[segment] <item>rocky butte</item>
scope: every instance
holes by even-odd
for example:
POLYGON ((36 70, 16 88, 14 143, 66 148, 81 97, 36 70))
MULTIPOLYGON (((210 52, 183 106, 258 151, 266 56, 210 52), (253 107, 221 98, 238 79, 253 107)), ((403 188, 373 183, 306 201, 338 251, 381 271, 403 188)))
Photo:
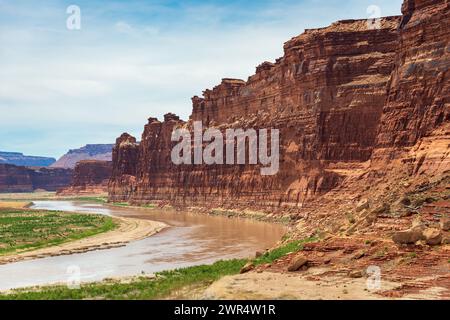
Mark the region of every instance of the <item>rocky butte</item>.
POLYGON ((57 195, 87 194, 94 194, 107 193, 108 184, 112 169, 112 162, 108 161, 90 160, 84 160, 77 163, 73 171, 72 183, 68 187, 58 190, 57 195))
MULTIPOLYGON (((243 209, 259 210, 267 214, 288 214, 293 219, 299 219, 299 228, 315 228, 320 225, 338 229, 363 199, 368 203, 358 214, 377 203, 396 201, 403 194, 427 186, 428 190, 442 187, 449 174, 449 45, 449 4, 445 1, 408 0, 403 3, 402 16, 381 18, 378 28, 372 28, 368 20, 346 20, 337 22, 328 27, 308 30, 284 44, 284 55, 274 63, 263 62, 247 80, 223 79, 221 84, 192 98, 192 114, 187 122, 170 113, 161 121, 151 117, 145 126, 140 144, 127 133, 119 137, 114 148, 112 176, 109 183, 109 200, 142 204, 158 201, 184 207, 243 209), (275 176, 261 176, 259 165, 173 165, 170 154, 175 142, 171 142, 171 133, 176 128, 192 129, 193 121, 201 121, 205 127, 214 127, 223 131, 229 128, 275 128, 280 130, 280 170, 275 176)), ((364 228, 375 221, 364 222, 352 229, 364 228)))

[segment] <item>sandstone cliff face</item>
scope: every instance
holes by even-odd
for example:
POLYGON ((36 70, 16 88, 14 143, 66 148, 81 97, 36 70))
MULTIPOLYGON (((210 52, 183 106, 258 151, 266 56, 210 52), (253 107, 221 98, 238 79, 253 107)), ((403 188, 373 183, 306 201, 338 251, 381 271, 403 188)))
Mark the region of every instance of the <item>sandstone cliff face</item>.
POLYGON ((388 98, 385 106, 377 139, 378 147, 384 148, 412 146, 421 138, 428 135, 441 124, 450 120, 450 78, 449 74, 450 60, 449 32, 450 28, 450 5, 448 1, 436 0, 406 0, 402 8, 403 15, 399 32, 399 45, 395 59, 395 67, 388 88, 388 98))
POLYGON ((49 191, 54 191, 67 186, 71 183, 72 177, 72 170, 68 169, 38 168, 30 168, 21 166, 17 166, 5 164, 0 164, 0 192, 3 193, 26 192, 31 192, 38 189, 49 191))
POLYGON ((32 192, 33 188, 32 184, 31 177, 28 170, 24 167, 19 167, 14 165, 4 164, 0 164, 0 192, 4 193, 27 192, 32 192))
POLYGON ((164 122, 151 118, 146 126, 139 146, 119 146, 130 137, 119 138, 113 156, 114 167, 128 168, 127 173, 114 169, 110 185, 110 198, 114 201, 148 202, 154 200, 165 200, 183 205, 196 204, 216 206, 232 205, 239 201, 251 207, 256 206, 275 208, 282 206, 300 206, 310 197, 327 192, 339 184, 342 178, 338 173, 327 170, 327 162, 332 161, 363 162, 369 160, 376 136, 377 128, 386 96, 386 86, 392 71, 396 45, 399 16, 382 19, 380 30, 370 30, 366 21, 352 20, 339 22, 327 28, 311 30, 285 44, 285 55, 274 64, 266 62, 258 67, 255 75, 246 80, 224 79, 220 85, 211 90, 205 90, 203 98, 194 97, 191 120, 187 123, 170 114, 166 115, 164 122), (177 166, 172 164, 169 153, 174 145, 170 140, 173 128, 182 126, 192 129, 192 121, 202 121, 205 127, 230 128, 269 128, 280 129, 281 145, 281 160, 279 173, 275 176, 260 176, 260 166, 248 165, 225 166, 187 165, 177 166), (132 157, 125 157, 125 153, 131 153, 132 157))
POLYGON ((349 160, 364 161, 369 159, 376 135, 378 123, 386 97, 386 85, 392 71, 397 39, 397 29, 400 17, 392 17, 381 20, 381 29, 370 30, 366 20, 356 20, 340 21, 327 28, 308 30, 303 34, 287 42, 284 47, 285 55, 274 64, 266 62, 259 66, 255 75, 245 81, 224 79, 222 84, 211 90, 206 90, 203 98, 194 97, 192 120, 201 120, 206 124, 232 123, 246 117, 250 125, 275 126, 288 131, 280 135, 294 142, 298 150, 298 158, 309 160, 349 160))
POLYGON ((136 178, 139 150, 139 146, 135 138, 124 132, 116 141, 116 144, 112 152, 113 165, 112 170, 111 178, 108 189, 112 193, 114 201, 127 201, 133 193, 135 189, 136 178))
POLYGON ((57 194, 64 195, 70 195, 106 193, 108 189, 108 184, 112 171, 112 162, 108 161, 86 160, 78 162, 74 169, 72 181, 71 185, 69 187, 59 190, 57 194))
MULTIPOLYGON (((109 187, 110 200, 145 203, 157 200, 182 206, 235 207, 288 212, 307 207, 311 201, 319 199, 332 203, 348 191, 350 197, 360 197, 361 190, 367 190, 369 180, 378 183, 385 178, 392 156, 384 156, 396 153, 399 160, 394 164, 405 168, 396 178, 426 173, 432 175, 427 168, 433 168, 433 172, 448 173, 448 130, 444 128, 448 122, 448 44, 449 34, 448 5, 442 1, 410 1, 403 3, 403 17, 382 18, 376 30, 365 20, 340 21, 326 28, 309 30, 287 42, 284 47, 285 55, 274 63, 264 62, 248 80, 223 79, 221 84, 192 99, 193 109, 189 122, 185 122, 171 114, 166 115, 163 123, 151 117, 142 134, 142 141, 138 147, 133 137, 125 135, 118 139, 113 156, 113 172, 109 187), (228 128, 274 128, 280 130, 280 170, 275 176, 261 176, 258 165, 174 165, 169 156, 174 144, 170 139, 173 129, 180 127, 192 130, 193 121, 201 121, 205 127, 215 127, 223 131, 228 128), (428 140, 426 136, 439 137, 439 143, 428 140), (431 163, 440 158, 437 164, 431 163)), ((314 207, 320 210, 320 203, 315 202, 314 207)))

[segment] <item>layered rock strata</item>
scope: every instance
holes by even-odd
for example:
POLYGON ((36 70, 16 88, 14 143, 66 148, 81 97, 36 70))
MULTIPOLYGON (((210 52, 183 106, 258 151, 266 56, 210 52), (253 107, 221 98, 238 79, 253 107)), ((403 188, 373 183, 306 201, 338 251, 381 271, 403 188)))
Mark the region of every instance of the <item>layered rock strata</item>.
POLYGON ((426 172, 427 167, 439 167, 439 174, 448 173, 448 131, 444 128, 448 121, 448 59, 449 47, 448 4, 442 1, 409 1, 403 4, 403 17, 387 17, 378 21, 376 29, 368 20, 343 20, 325 28, 309 30, 284 44, 284 55, 274 63, 264 62, 248 80, 223 79, 221 84, 192 99, 193 109, 190 119, 186 122, 171 114, 167 114, 163 122, 151 117, 145 128, 139 146, 133 137, 125 135, 119 138, 113 152, 113 171, 109 186, 110 201, 127 201, 138 203, 160 201, 182 206, 235 207, 274 211, 307 207, 310 200, 327 194, 335 198, 351 189, 353 181, 361 189, 361 178, 384 175, 394 155, 411 169, 407 174, 426 172), (224 132, 227 128, 257 129, 268 128, 280 130, 280 171, 274 176, 261 176, 259 165, 175 165, 171 160, 171 151, 176 144, 170 140, 174 128, 185 128, 191 131, 195 121, 201 121, 204 127, 214 127, 224 132), (416 158, 425 147, 433 149, 423 158, 416 158), (429 137, 438 137, 442 143, 438 145, 429 141, 429 137), (434 166, 427 155, 440 161, 434 166), (383 168, 384 172, 372 171, 375 166, 383 168))
POLYGON ((3 193, 26 192, 30 192, 37 190, 55 191, 59 189, 67 186, 71 183, 72 177, 72 170, 68 169, 63 169, 39 167, 29 167, 17 166, 6 164, 0 164, 0 192, 3 193))
POLYGON ((71 185, 58 191, 58 194, 63 195, 69 195, 76 194, 74 195, 87 194, 97 194, 106 193, 108 188, 108 184, 112 171, 112 162, 108 161, 86 160, 77 163, 74 170, 73 177, 71 185))

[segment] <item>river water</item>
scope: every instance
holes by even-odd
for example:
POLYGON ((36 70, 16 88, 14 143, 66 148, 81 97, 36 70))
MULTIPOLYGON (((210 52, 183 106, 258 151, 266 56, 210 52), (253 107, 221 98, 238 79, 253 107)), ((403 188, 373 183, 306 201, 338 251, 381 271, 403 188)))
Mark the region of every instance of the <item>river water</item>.
POLYGON ((253 256, 256 251, 271 247, 280 240, 286 229, 279 225, 253 221, 246 219, 219 217, 182 212, 174 212, 136 208, 112 207, 99 204, 65 201, 35 201, 33 209, 58 210, 62 211, 94 213, 106 215, 137 218, 163 222, 170 226, 158 234, 139 241, 132 242, 123 247, 63 256, 51 257, 0 265, 0 290, 56 283, 66 283, 74 274, 78 274, 82 282, 97 281, 110 277, 127 276, 132 276, 144 273, 149 274, 160 271, 195 265, 212 263, 220 259, 240 258, 253 256))

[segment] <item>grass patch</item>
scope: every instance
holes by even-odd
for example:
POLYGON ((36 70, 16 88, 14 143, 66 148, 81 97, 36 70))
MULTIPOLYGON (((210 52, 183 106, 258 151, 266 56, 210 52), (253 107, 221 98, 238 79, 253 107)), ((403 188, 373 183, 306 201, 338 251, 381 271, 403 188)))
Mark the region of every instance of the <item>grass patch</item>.
POLYGON ((131 205, 127 202, 118 202, 116 203, 110 203, 114 206, 123 207, 128 207, 131 205))
POLYGON ((286 244, 273 250, 266 253, 260 257, 254 260, 254 264, 257 265, 268 263, 271 263, 289 253, 301 251, 303 249, 303 245, 307 243, 317 241, 317 238, 313 237, 301 240, 297 240, 286 244))
POLYGON ((17 209, 0 209, 0 255, 3 255, 32 250, 50 246, 58 245, 65 242, 80 239, 91 236, 114 229, 116 226, 111 217, 98 215, 74 214, 55 211, 21 210, 17 209))

